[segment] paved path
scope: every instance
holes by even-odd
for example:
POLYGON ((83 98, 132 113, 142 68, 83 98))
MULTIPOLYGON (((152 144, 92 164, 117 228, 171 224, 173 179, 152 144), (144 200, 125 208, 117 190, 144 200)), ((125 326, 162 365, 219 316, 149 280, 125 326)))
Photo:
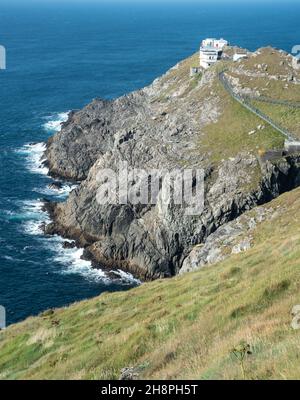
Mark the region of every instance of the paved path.
POLYGON ((234 92, 230 84, 226 78, 223 71, 219 73, 219 79, 226 91, 237 101, 245 108, 263 120, 270 125, 276 130, 286 137, 289 141, 297 141, 300 139, 295 138, 292 133, 288 130, 282 127, 268 116, 263 113, 258 109, 248 102, 247 98, 246 98, 239 95, 234 92))

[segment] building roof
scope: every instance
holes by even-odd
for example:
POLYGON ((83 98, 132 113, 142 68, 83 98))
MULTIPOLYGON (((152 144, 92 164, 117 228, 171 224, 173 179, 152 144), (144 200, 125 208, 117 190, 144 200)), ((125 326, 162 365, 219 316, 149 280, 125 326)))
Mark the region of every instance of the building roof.
POLYGON ((200 51, 207 51, 218 52, 221 50, 212 46, 201 46, 200 49, 200 51))

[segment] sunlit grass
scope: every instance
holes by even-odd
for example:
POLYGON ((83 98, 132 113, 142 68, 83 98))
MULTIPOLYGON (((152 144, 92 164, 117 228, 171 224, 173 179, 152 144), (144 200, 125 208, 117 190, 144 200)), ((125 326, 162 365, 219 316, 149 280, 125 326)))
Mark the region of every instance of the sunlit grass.
POLYGON ((278 198, 269 205, 274 210, 278 210, 277 217, 258 226, 253 235, 254 247, 244 254, 232 256, 224 262, 174 279, 156 281, 124 293, 104 294, 97 298, 75 304, 69 308, 57 310, 52 314, 29 319, 22 323, 8 328, 0 337, 0 374, 1 378, 50 379, 118 379, 122 367, 144 365, 142 378, 241 379, 240 367, 229 353, 242 339, 250 343, 253 353, 246 363, 247 376, 253 379, 286 379, 299 377, 300 367, 298 360, 299 334, 290 327, 291 320, 290 311, 292 306, 299 303, 300 275, 300 229, 299 225, 300 211, 299 189, 278 198))

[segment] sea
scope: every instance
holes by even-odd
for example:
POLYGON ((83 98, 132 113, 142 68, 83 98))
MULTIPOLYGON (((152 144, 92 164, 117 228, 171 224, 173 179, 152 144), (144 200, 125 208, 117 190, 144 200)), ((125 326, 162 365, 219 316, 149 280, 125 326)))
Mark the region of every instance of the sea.
POLYGON ((53 180, 47 175, 48 171, 41 162, 47 139, 60 129, 61 122, 65 121, 70 110, 80 109, 96 97, 112 99, 149 84, 175 64, 198 50, 201 40, 206 37, 223 37, 233 44, 253 50, 269 45, 291 52, 293 46, 300 44, 300 3, 295 1, 170 1, 84 1, 0 0, 0 44, 6 48, 7 70, 0 70, 0 294, 0 304, 6 308, 8 324, 16 323, 49 308, 63 307, 80 300, 90 298, 105 292, 128 290, 141 283, 133 277, 120 271, 118 277, 113 280, 102 270, 93 269, 88 261, 82 260, 82 249, 62 249, 63 239, 58 236, 45 238, 40 227, 41 223, 49 221, 49 217, 42 210, 43 199, 64 201, 74 187, 74 183, 64 182, 59 190, 48 188, 53 180))

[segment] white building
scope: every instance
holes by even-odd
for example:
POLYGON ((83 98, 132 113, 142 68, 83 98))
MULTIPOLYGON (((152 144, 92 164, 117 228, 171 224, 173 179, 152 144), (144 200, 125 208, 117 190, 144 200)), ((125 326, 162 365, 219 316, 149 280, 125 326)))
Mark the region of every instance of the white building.
POLYGON ((218 39, 213 38, 209 38, 202 41, 201 47, 212 47, 218 49, 222 49, 227 46, 228 46, 229 42, 223 39, 224 38, 218 39))
POLYGON ((202 41, 200 49, 200 66, 205 69, 209 68, 211 66, 221 59, 224 47, 228 45, 227 41, 223 39, 219 39, 209 38, 202 41))
POLYGON ((210 67, 216 63, 220 58, 221 60, 222 53, 223 52, 212 47, 201 47, 200 50, 200 66, 206 69, 210 67))

